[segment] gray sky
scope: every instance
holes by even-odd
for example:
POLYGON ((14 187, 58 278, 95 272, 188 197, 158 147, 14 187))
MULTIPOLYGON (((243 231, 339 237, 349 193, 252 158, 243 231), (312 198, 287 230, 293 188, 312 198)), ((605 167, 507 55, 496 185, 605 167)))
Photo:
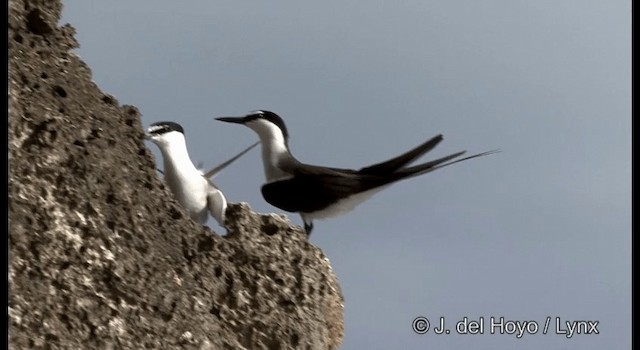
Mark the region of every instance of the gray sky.
MULTIPOLYGON (((343 349, 455 349, 472 347, 482 349, 574 349, 631 348, 631 42, 630 1, 537 0, 445 1, 281 1, 277 3, 262 1, 65 1, 63 23, 72 23, 82 47, 76 51, 90 66, 97 84, 124 104, 133 104, 141 110, 145 127, 158 120, 176 121, 185 127, 191 158, 210 168, 258 139, 250 129, 214 121, 215 116, 240 115, 254 109, 269 109, 279 114, 288 124, 291 150, 298 159, 312 164, 357 168, 388 159, 441 132, 446 140, 424 160, 465 149, 475 153, 500 147, 503 153, 463 163, 391 186, 345 216, 317 222, 311 240, 327 254, 341 283, 345 299, 346 334, 343 349), (537 335, 490 334, 488 322, 491 316, 539 323, 537 335), (599 335, 555 335, 555 317, 562 321, 598 320, 599 335), (410 325, 417 316, 429 317, 435 327, 439 317, 445 317, 450 335, 415 334, 410 325), (485 335, 458 335, 454 324, 465 316, 471 319, 485 318, 485 335), (541 334, 547 315, 552 318, 548 334, 541 334)), ((282 212, 263 201, 259 189, 264 180, 259 152, 253 150, 215 179, 231 202, 246 201, 258 212, 282 212)), ((149 143, 160 165, 158 148, 149 143)), ((300 224, 299 216, 292 214, 291 221, 300 224)))

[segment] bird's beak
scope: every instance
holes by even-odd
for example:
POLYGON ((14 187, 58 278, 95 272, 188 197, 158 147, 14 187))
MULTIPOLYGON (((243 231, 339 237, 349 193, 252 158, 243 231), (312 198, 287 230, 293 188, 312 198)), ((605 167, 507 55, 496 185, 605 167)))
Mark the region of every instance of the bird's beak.
POLYGON ((245 118, 243 117, 220 117, 214 119, 225 122, 241 124, 245 124, 245 118))

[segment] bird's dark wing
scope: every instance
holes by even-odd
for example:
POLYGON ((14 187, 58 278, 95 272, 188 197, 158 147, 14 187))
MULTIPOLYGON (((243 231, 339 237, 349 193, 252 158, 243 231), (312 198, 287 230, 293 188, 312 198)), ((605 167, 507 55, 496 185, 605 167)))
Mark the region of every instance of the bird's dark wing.
POLYGON ((294 177, 264 184, 261 189, 263 196, 267 202, 283 210, 291 212, 312 212, 326 208, 338 200, 363 191, 382 185, 387 182, 382 177, 362 176, 348 170, 345 172, 338 169, 323 168, 305 164, 303 168, 296 169, 294 177))
POLYGON ((398 156, 380 163, 379 163, 356 170, 341 168, 336 168, 328 167, 327 169, 344 173, 365 175, 378 176, 388 175, 406 166, 413 161, 431 150, 439 143, 443 140, 442 135, 438 135, 413 149, 406 152, 398 156))
POLYGON ((308 213, 324 209, 339 200, 355 194, 389 184, 393 182, 427 173, 446 166, 470 159, 491 154, 498 151, 485 152, 454 160, 466 152, 459 152, 412 167, 402 167, 401 163, 405 165, 412 159, 434 147, 440 141, 442 137, 435 138, 415 149, 391 160, 356 171, 348 169, 343 169, 320 167, 293 161, 282 165, 287 172, 292 173, 292 177, 264 184, 261 189, 263 196, 268 203, 286 211, 308 213), (387 170, 396 167, 394 172, 387 170))
POLYGON ((226 161, 218 165, 212 169, 206 172, 203 176, 208 179, 214 176, 219 172, 232 163, 240 157, 259 144, 260 142, 258 141, 233 157, 226 161))
POLYGON ((380 175, 392 173, 414 161, 414 160, 423 155, 431 150, 444 139, 442 135, 438 135, 411 150, 404 153, 398 156, 383 162, 363 168, 358 171, 359 174, 380 175))

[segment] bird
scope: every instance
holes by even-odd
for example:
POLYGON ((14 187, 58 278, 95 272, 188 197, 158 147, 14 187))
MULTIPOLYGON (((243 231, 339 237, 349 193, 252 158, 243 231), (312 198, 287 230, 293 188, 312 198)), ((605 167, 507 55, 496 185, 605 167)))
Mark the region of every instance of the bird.
POLYGON ((257 110, 243 116, 217 117, 218 121, 245 125, 258 134, 262 146, 262 158, 266 182, 261 188, 261 192, 266 202, 285 211, 299 213, 302 219, 307 237, 312 233, 315 219, 323 219, 345 214, 378 192, 396 182, 428 173, 446 166, 466 160, 499 152, 495 150, 476 154, 459 159, 466 151, 457 152, 419 165, 409 166, 415 160, 431 150, 444 139, 440 133, 416 147, 394 158, 356 170, 321 166, 302 163, 293 156, 288 145, 289 134, 283 119, 273 112, 265 110, 257 110))
POLYGON ((210 213, 221 226, 225 227, 225 216, 227 201, 223 193, 211 180, 217 174, 234 161, 259 144, 258 141, 233 157, 206 172, 200 171, 192 162, 189 156, 183 127, 177 123, 169 121, 162 121, 151 124, 144 137, 157 145, 162 153, 164 168, 164 179, 176 199, 186 210, 191 218, 204 226, 210 213))

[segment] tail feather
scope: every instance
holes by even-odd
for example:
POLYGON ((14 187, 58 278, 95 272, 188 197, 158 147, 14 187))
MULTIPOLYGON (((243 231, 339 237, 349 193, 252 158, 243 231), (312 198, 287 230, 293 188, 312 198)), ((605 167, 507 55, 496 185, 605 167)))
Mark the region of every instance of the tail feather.
POLYGON ((204 177, 208 179, 213 177, 214 176, 226 167, 253 148, 259 144, 260 142, 258 141, 241 152, 228 160, 218 165, 204 174, 204 177))
POLYGON ((396 173, 399 174, 401 178, 407 178, 425 174, 444 167, 467 160, 501 152, 498 150, 493 150, 489 151, 471 155, 463 158, 452 160, 466 153, 466 151, 461 151, 429 162, 411 167, 403 168, 396 173))
POLYGON ((419 157, 433 149, 435 146, 443 140, 443 135, 438 135, 411 150, 389 160, 363 168, 357 172, 361 174, 374 175, 379 175, 392 173, 412 162, 419 157))

